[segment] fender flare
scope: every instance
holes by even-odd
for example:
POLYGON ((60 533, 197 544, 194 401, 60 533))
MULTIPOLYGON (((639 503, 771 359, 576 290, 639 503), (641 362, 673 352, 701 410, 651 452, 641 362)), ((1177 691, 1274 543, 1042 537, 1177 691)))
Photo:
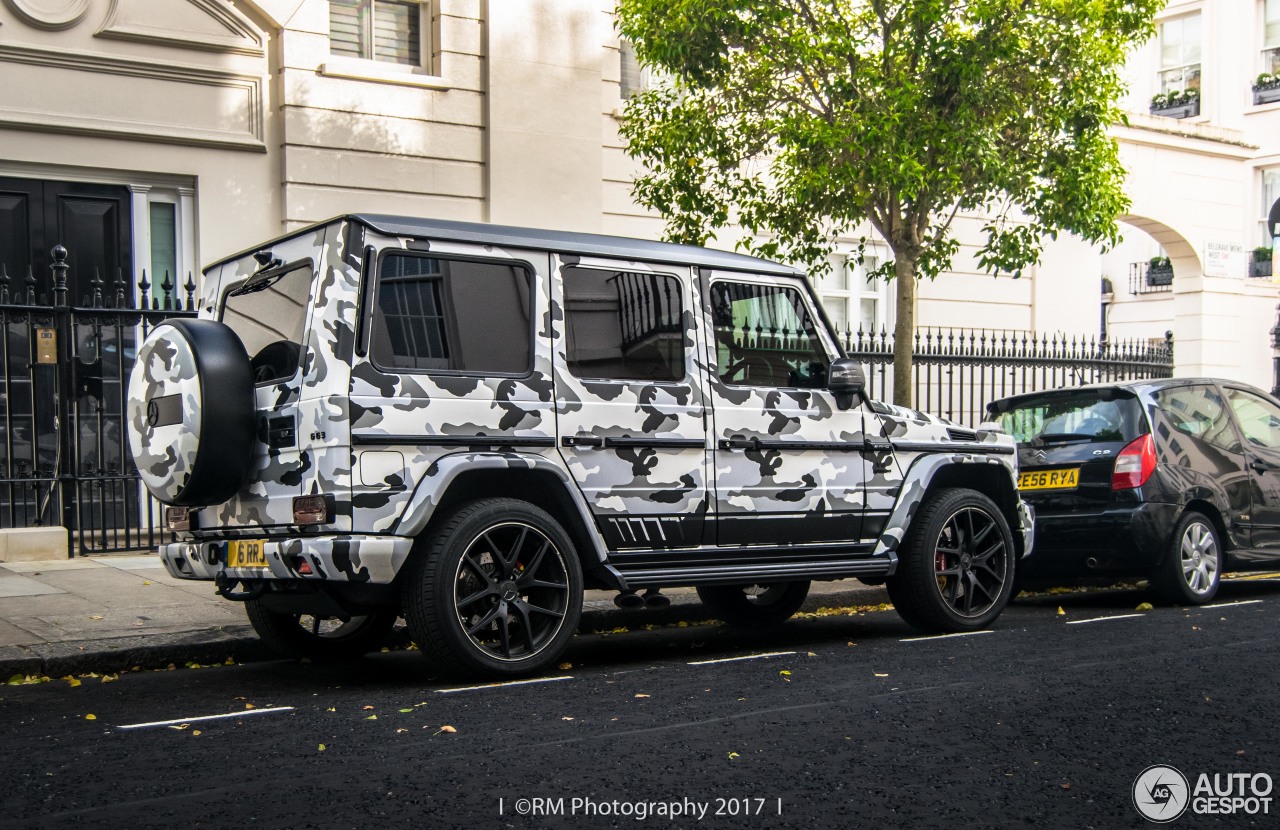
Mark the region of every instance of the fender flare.
POLYGON ((415 486, 413 495, 391 532, 399 536, 415 537, 427 526, 442 498, 459 475, 478 470, 523 470, 552 474, 562 484, 588 533, 596 558, 601 565, 607 566, 608 554, 583 496, 567 472, 546 456, 513 452, 463 452, 445 455, 433 462, 415 486), (430 486, 423 486, 430 480, 430 486))
MULTIPOLYGON (((935 475, 944 467, 966 464, 981 464, 994 465, 1004 470, 1009 477, 1011 489, 1017 490, 1012 469, 997 456, 979 453, 950 452, 952 453, 925 454, 918 456, 907 469, 898 500, 875 547, 874 555, 890 555, 894 561, 894 567, 889 573, 896 571, 897 551, 935 475)), ((1010 528, 1014 533, 1022 532, 1024 537, 1030 533, 1031 528, 1010 528)))

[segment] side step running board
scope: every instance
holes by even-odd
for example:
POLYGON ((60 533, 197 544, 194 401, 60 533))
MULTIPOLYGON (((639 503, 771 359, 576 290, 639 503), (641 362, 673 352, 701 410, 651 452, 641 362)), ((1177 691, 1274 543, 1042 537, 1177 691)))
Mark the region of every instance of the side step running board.
POLYGON ((652 586, 685 586, 807 580, 826 580, 861 576, 882 577, 892 574, 897 558, 891 555, 873 558, 796 561, 762 564, 733 564, 701 565, 689 567, 668 566, 643 568, 629 567, 613 564, 630 589, 652 586))

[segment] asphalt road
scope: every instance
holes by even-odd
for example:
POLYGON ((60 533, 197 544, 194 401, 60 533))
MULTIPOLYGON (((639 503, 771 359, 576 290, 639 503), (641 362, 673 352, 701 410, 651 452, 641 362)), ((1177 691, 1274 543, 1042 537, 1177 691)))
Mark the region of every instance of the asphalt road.
MULTIPOLYGON (((876 827, 1124 828, 1149 826, 1130 802, 1134 778, 1151 764, 1168 763, 1188 774, 1266 773, 1280 779, 1280 745, 1273 722, 1280 707, 1280 658, 1275 637, 1280 615, 1280 579, 1226 583, 1215 608, 1134 610, 1146 595, 1130 590, 1024 599, 1009 608, 990 633, 922 640, 890 611, 796 619, 765 637, 705 625, 579 636, 565 660, 573 665, 544 682, 467 689, 438 682, 417 652, 384 653, 342 666, 285 662, 121 674, 118 679, 0 687, 0 825, 7 827, 254 827, 287 828, 461 827, 876 827)), ((1268 815, 1182 816, 1171 827, 1275 827, 1278 807, 1268 815)))

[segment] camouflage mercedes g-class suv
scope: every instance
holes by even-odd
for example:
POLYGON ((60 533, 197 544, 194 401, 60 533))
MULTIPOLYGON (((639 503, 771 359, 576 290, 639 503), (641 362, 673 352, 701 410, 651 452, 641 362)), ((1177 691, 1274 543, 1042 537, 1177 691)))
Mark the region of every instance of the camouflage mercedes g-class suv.
POLYGON ((918 629, 941 632, 984 628, 998 616, 1010 597, 1016 560, 1030 550, 1032 524, 1016 490, 1014 442, 998 430, 977 432, 866 398, 861 367, 842 353, 803 274, 783 265, 727 252, 628 239, 375 215, 336 217, 217 263, 205 270, 199 319, 165 321, 142 342, 130 383, 129 433, 137 468, 179 540, 160 549, 165 566, 177 578, 214 580, 225 598, 242 601, 261 638, 284 651, 314 657, 356 656, 379 646, 401 614, 420 648, 444 671, 500 677, 536 672, 557 661, 577 626, 585 587, 617 590, 620 604, 661 604, 666 586, 694 586, 711 613, 737 625, 781 622, 798 610, 812 581, 853 577, 887 586, 900 615, 918 629))

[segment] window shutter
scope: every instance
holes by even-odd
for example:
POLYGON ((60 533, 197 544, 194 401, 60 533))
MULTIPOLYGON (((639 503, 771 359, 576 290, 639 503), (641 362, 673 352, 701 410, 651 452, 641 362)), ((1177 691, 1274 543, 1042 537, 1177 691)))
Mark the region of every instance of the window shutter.
POLYGON ((642 70, 636 55, 633 44, 629 40, 623 39, 620 43, 620 87, 621 97, 624 101, 643 89, 643 79, 642 70))
POLYGON ((421 9, 419 3, 393 2, 386 0, 378 0, 374 7, 374 57, 379 60, 409 65, 421 65, 421 9))
POLYGON ((366 57, 362 48, 361 27, 361 16, 367 18, 368 0, 330 0, 330 53, 355 57, 366 57))

